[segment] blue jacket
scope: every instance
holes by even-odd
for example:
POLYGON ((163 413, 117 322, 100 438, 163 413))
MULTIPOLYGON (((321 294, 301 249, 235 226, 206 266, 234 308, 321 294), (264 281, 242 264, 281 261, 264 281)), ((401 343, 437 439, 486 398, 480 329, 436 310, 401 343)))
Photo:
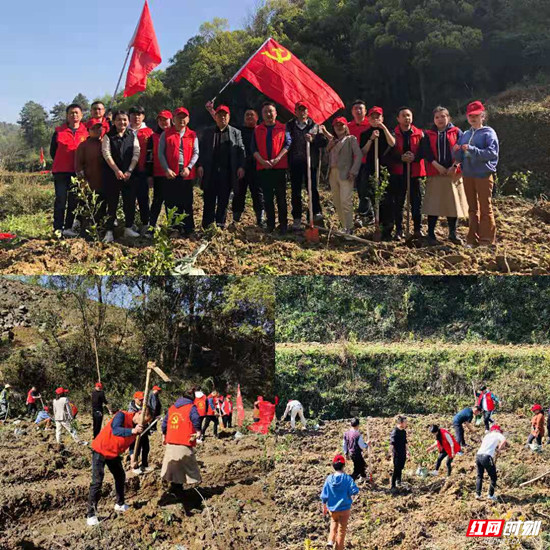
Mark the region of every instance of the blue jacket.
POLYGON ((352 504, 352 496, 359 492, 358 488, 350 475, 343 473, 336 473, 328 476, 325 481, 320 497, 321 501, 327 505, 328 510, 332 512, 339 511, 344 511, 350 509, 352 504))
POLYGON ((460 150, 453 153, 454 158, 461 163, 464 177, 479 178, 485 178, 496 172, 499 158, 499 141, 496 133, 490 126, 485 126, 477 130, 471 128, 462 134, 457 143, 459 145, 469 144, 469 148, 467 152, 460 150))
POLYGON ((133 428, 125 428, 124 425, 125 417, 123 411, 118 411, 115 415, 112 422, 111 427, 113 435, 120 437, 128 437, 132 436, 132 432, 133 428))
MULTIPOLYGON (((201 418, 195 405, 190 410, 190 419, 196 431, 200 431, 201 427, 201 418)), ((180 397, 175 403, 175 407, 179 408, 185 405, 191 404, 195 403, 191 399, 184 397, 180 397)), ((167 413, 164 418, 162 422, 161 430, 163 434, 166 434, 167 428, 168 418, 169 414, 167 413)))

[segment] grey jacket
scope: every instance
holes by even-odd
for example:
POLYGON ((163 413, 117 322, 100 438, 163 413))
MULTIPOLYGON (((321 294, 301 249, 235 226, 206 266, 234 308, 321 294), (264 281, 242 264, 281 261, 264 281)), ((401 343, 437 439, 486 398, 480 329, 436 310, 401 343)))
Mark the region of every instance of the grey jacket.
POLYGON ((335 168, 338 170, 340 178, 344 180, 348 180, 348 174, 351 173, 357 177, 361 166, 363 154, 355 137, 353 136, 346 136, 342 139, 337 141, 330 149, 330 163, 331 169, 335 168))

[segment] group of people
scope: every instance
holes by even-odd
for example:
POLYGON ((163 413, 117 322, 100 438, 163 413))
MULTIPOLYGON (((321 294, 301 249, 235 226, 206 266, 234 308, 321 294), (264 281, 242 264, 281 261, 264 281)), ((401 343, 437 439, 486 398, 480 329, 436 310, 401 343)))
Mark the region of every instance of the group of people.
POLYGON ((197 135, 190 127, 190 113, 185 107, 158 112, 155 130, 146 126, 144 108, 137 106, 112 113, 112 121, 105 116, 105 105, 96 101, 91 108, 91 118, 85 123, 79 104, 67 106, 67 123, 55 129, 51 145, 55 186, 54 229, 58 235, 74 237, 92 223, 104 226, 106 242, 113 242, 119 200, 122 195, 125 238, 151 237, 164 205, 181 216, 174 228, 180 235, 191 235, 195 230, 193 210, 194 182, 199 179, 203 194, 202 228, 226 226, 231 194, 233 223, 241 222, 248 188, 251 194, 257 224, 273 232, 278 217, 280 233, 288 231, 287 174, 290 178, 292 229, 297 232, 303 228, 303 191, 310 183, 313 223, 322 224, 324 219, 318 188, 322 150, 328 150, 329 178, 334 206, 345 234, 352 234, 355 227, 374 224, 378 209, 382 240, 402 240, 404 205, 410 203, 414 237, 422 237, 422 213, 428 216, 428 242, 437 245, 435 229, 439 217, 447 217, 450 240, 456 244, 463 243, 457 232, 457 218, 469 217, 468 246, 495 244, 496 228, 492 205, 492 192, 499 154, 499 143, 495 131, 488 126, 485 107, 477 100, 467 106, 469 129, 464 132, 452 124, 450 113, 445 107, 437 107, 433 113, 433 126, 425 130, 415 127, 412 109, 405 107, 398 109, 396 126, 392 131, 384 124, 384 110, 376 105, 368 110, 364 101, 356 100, 352 106, 352 121, 340 116, 332 121, 333 133, 311 119, 307 102, 300 101, 295 104, 295 117, 285 125, 277 120, 277 106, 268 100, 261 106, 261 119, 254 109, 246 110, 241 130, 232 126, 230 109, 224 105, 206 104, 216 124, 197 135), (98 196, 94 221, 84 214, 75 219, 75 211, 79 202, 75 189, 75 175, 98 196), (386 166, 390 174, 388 186, 380 194, 375 176, 377 165, 386 166), (354 188, 358 195, 358 209, 354 217, 354 188), (137 202, 142 230, 135 223, 137 202), (424 200, 420 188, 424 177, 426 181, 424 200), (152 203, 149 198, 149 188, 154 189, 152 203))

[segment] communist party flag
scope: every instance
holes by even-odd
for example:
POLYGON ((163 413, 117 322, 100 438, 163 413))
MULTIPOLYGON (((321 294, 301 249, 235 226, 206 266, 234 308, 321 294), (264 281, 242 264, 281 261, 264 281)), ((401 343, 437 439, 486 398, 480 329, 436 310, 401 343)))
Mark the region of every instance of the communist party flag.
POLYGON ((317 123, 322 123, 338 110, 344 108, 344 103, 337 93, 288 50, 270 37, 234 77, 233 81, 238 82, 243 78, 247 80, 263 93, 292 112, 294 112, 296 103, 301 100, 307 103, 310 117, 317 123))
POLYGON ((237 399, 236 403, 237 407, 237 424, 239 428, 243 425, 245 417, 245 414, 243 402, 240 386, 240 384, 238 385, 237 394, 237 399))
POLYGON ((41 167, 44 168, 46 165, 44 153, 44 151, 42 147, 40 150, 40 157, 39 159, 41 167))
POLYGON ((127 76, 126 84, 124 92, 124 97, 132 96, 138 92, 146 90, 148 74, 162 62, 160 51, 148 5, 146 0, 138 25, 129 46, 134 48, 127 76))

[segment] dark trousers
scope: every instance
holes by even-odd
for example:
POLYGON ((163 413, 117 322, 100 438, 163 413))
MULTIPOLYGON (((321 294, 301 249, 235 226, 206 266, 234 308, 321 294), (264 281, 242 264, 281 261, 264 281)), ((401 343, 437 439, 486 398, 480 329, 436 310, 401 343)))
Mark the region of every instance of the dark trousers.
POLYGON ((149 224, 153 227, 155 227, 161 212, 162 206, 164 202, 164 198, 162 193, 163 183, 164 177, 154 177, 153 180, 154 181, 153 188, 153 200, 150 209, 150 217, 149 224))
POLYGON ((353 471, 351 477, 355 480, 360 477, 366 477, 366 464, 363 456, 360 452, 351 456, 353 463, 353 471))
MULTIPOLYGON (((304 185, 307 190, 308 188, 307 165, 306 161, 290 164, 291 195, 292 213, 293 220, 301 220, 302 214, 302 189, 304 185)), ((322 212, 320 203, 319 194, 317 187, 317 167, 311 166, 312 190, 312 207, 314 216, 322 212)), ((307 209, 307 216, 309 220, 309 209, 307 209)))
POLYGON ((125 474, 121 458, 107 459, 102 455, 94 451, 92 453, 92 481, 90 487, 88 506, 88 518, 97 514, 97 506, 101 494, 101 490, 104 478, 104 470, 106 465, 113 475, 115 483, 115 490, 117 498, 117 504, 122 506, 125 502, 124 496, 125 484, 125 474))
POLYGON ((176 228, 183 231, 188 234, 194 231, 195 227, 194 223, 193 208, 193 180, 184 180, 180 175, 173 179, 163 178, 162 184, 164 201, 167 209, 176 208, 177 214, 186 214, 182 225, 176 228))
POLYGON ((200 429, 202 435, 204 432, 204 425, 206 416, 201 416, 200 419, 200 429))
POLYGON ((465 439, 464 436, 464 428, 462 424, 454 424, 455 438, 457 440, 458 444, 462 446, 466 445, 465 439))
POLYGON ((97 437, 101 430, 102 429, 103 413, 104 412, 97 410, 93 411, 93 438, 97 437))
POLYGON ((254 211, 256 215, 256 220, 259 225, 262 221, 262 216, 264 208, 264 198, 262 189, 256 178, 256 171, 254 166, 247 166, 244 178, 238 181, 234 194, 232 203, 233 219, 238 222, 241 218, 243 212, 244 212, 247 189, 250 189, 254 211))
POLYGON ((358 214, 363 217, 372 218, 374 217, 375 189, 370 180, 371 174, 367 164, 363 163, 361 166, 357 179, 357 190, 359 199, 358 214))
POLYGON ((205 419, 202 432, 203 436, 205 436, 207 429, 212 422, 213 426, 214 436, 217 437, 218 435, 218 430, 219 420, 217 416, 213 415, 206 415, 205 419))
POLYGON ((131 180, 122 184, 110 181, 106 188, 105 192, 107 204, 107 220, 105 226, 106 231, 112 231, 114 228, 114 223, 116 218, 120 195, 122 195, 123 208, 126 228, 130 228, 134 225, 136 206, 136 188, 135 181, 131 180))
POLYGON ((230 195, 232 190, 232 184, 230 171, 224 170, 219 170, 213 169, 208 182, 204 182, 204 186, 203 201, 204 199, 202 226, 205 229, 215 222, 220 228, 225 226, 230 195))
POLYGON ((71 229, 75 218, 75 210, 77 206, 78 200, 71 178, 76 175, 73 173, 57 173, 53 175, 54 179, 55 194, 54 211, 54 230, 71 229))
POLYGON ((527 444, 531 444, 532 442, 536 440, 536 442, 538 445, 542 445, 542 436, 535 436, 531 434, 530 434, 527 441, 527 444))
POLYGON ((268 170, 260 170, 256 173, 263 192, 265 206, 267 227, 272 231, 275 227, 275 200, 277 203, 278 217, 281 228, 286 230, 288 223, 288 214, 286 192, 286 171, 282 169, 272 169, 268 170))
POLYGON ((443 460, 447 457, 446 468, 447 466, 447 474, 451 476, 453 458, 451 458, 444 450, 442 451, 441 451, 436 462, 435 470, 438 471, 440 467, 443 460))
POLYGON ((149 193, 149 188, 148 177, 146 172, 135 171, 132 177, 134 180, 134 184, 136 187, 136 196, 140 214, 140 218, 142 225, 149 225, 150 216, 149 193))
POLYGON ((27 405, 27 411, 29 415, 29 416, 34 417, 35 414, 36 416, 37 411, 37 407, 36 403, 30 403, 28 404, 27 405))
MULTIPOLYGON (((150 448, 149 433, 146 434, 141 436, 138 446, 137 454, 135 460, 139 461, 141 454, 141 468, 148 468, 148 459, 150 448)), ((134 444, 129 448, 129 454, 131 458, 134 453, 134 449, 135 445, 134 444)))
MULTIPOLYGON (((428 216, 428 235, 433 238, 435 238, 435 230, 438 220, 438 216, 428 216)), ((447 217, 448 224, 449 230, 449 235, 456 235, 457 217, 447 217)))
POLYGON ((483 411, 483 419, 486 431, 490 430, 490 424, 495 422, 491 419, 493 411, 483 411))
MULTIPOLYGON (((404 208, 407 192, 407 186, 406 175, 392 175, 385 193, 382 198, 380 206, 380 213, 382 230, 385 235, 390 235, 394 228, 398 234, 403 234, 403 222, 404 208)), ((410 186, 412 218, 414 226, 414 231, 421 231, 421 205, 420 178, 411 178, 410 186)))
POLYGON ((232 428, 232 416, 231 414, 229 415, 224 415, 222 416, 222 420, 224 428, 232 428))
POLYGON ((393 456, 393 461, 394 469, 392 474, 391 483, 391 488, 395 488, 397 482, 401 483, 402 479, 402 472, 404 468, 406 461, 406 455, 397 455, 397 454, 393 456))
POLYGON ((477 495, 481 496, 484 472, 486 471, 491 481, 489 491, 490 496, 494 495, 497 482, 497 470, 493 458, 488 455, 476 455, 476 466, 477 470, 476 489, 477 495))

